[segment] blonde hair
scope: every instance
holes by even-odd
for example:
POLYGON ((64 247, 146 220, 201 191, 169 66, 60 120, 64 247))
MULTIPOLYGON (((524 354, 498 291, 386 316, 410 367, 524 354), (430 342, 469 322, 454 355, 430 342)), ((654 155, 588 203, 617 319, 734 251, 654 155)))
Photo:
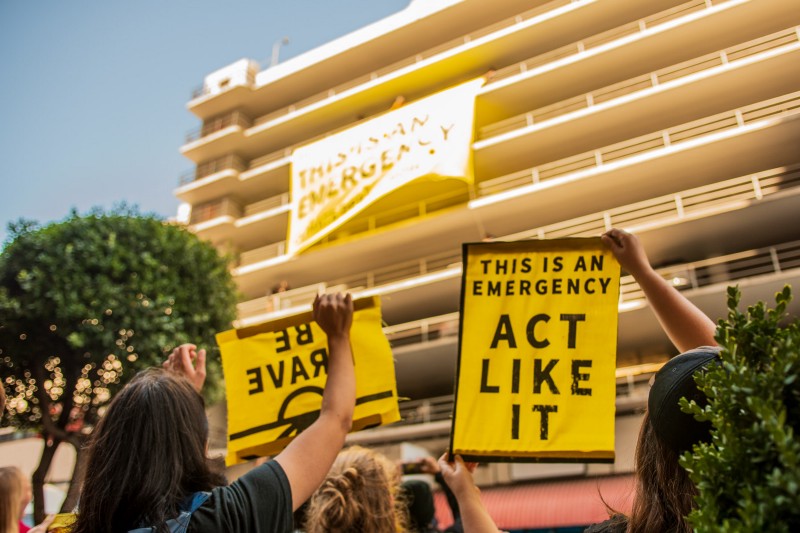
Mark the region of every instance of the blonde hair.
POLYGON ((19 533, 20 507, 23 495, 24 485, 23 473, 16 467, 0 467, 0 533, 19 533))
POLYGON ((406 531, 406 507, 399 494, 399 473, 395 464, 382 454, 359 446, 354 446, 340 452, 325 480, 310 499, 306 516, 305 531, 309 533, 401 533, 406 531))

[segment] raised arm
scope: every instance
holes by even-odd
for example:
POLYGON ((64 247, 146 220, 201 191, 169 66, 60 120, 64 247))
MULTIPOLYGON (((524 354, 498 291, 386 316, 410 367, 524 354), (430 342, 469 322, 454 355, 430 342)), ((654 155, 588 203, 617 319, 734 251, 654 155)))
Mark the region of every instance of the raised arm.
POLYGON ((461 519, 464 533, 499 533, 499 530, 481 501, 479 490, 473 480, 472 473, 477 465, 473 463, 465 463, 460 456, 456 456, 452 463, 447 461, 447 452, 439 460, 439 465, 443 478, 455 496, 461 513, 461 519))
POLYGON ((293 510, 299 508, 321 484, 344 443, 345 438, 351 427, 355 400, 355 376, 350 341, 350 328, 352 323, 353 305, 350 295, 337 294, 317 296, 313 308, 314 319, 327 335, 329 352, 327 380, 319 418, 289 444, 276 458, 286 474, 291 487, 293 510))
POLYGON ((717 344, 714 338, 716 326, 706 315, 665 280, 651 267, 645 252, 637 237, 630 233, 617 229, 613 229, 602 235, 602 240, 615 256, 624 270, 631 274, 642 289, 661 326, 675 346, 682 352, 701 346, 713 346, 717 344))

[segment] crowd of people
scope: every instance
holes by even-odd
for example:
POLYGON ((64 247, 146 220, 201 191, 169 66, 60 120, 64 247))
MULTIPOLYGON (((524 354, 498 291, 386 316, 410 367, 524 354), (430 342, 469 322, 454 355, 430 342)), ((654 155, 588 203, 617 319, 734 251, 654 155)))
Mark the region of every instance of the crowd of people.
MULTIPOLYGON (((318 419, 276 456, 229 484, 207 461, 208 426, 201 392, 205 379, 205 351, 187 343, 175 349, 163 366, 139 373, 117 394, 91 436, 81 495, 71 533, 122 532, 281 532, 336 533, 343 532, 388 533, 436 531, 430 490, 404 482, 399 466, 374 450, 354 446, 341 451, 352 422, 355 399, 355 380, 349 335, 354 308, 350 294, 319 295, 313 303, 313 318, 326 334, 329 348, 328 376, 318 419)), ((678 400, 682 397, 703 401, 692 376, 716 360, 715 324, 653 270, 636 236, 614 228, 601 237, 627 273, 635 276, 665 332, 681 354, 672 359, 655 375, 636 449, 634 498, 631 514, 613 513, 607 521, 589 527, 588 532, 615 532, 692 531, 685 516, 691 511, 696 490, 678 461, 678 455, 709 436, 709 427, 680 411, 678 400)), ((456 520, 450 531, 472 533, 499 531, 483 504, 472 475, 476 465, 445 452, 438 461, 423 460, 420 470, 442 479, 456 520)), ((31 490, 17 469, 0 469, 2 533, 24 531, 18 524, 31 490)), ((33 529, 35 533, 46 530, 46 522, 33 529)))

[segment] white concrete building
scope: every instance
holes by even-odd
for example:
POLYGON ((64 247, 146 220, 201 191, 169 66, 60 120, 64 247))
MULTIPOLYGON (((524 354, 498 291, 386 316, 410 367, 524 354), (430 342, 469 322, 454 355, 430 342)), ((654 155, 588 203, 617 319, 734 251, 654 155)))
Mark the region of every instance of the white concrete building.
MULTIPOLYGON (((180 151, 196 165, 176 189, 192 230, 238 258, 233 273, 244 298, 239 305, 239 324, 252 324, 301 310, 318 291, 341 289, 382 298, 387 333, 394 346, 399 394, 412 399, 403 406, 405 423, 352 435, 351 441, 385 446, 395 454, 404 440, 438 451, 446 444, 457 346, 461 243, 487 239, 508 240, 598 235, 614 225, 638 233, 658 270, 715 320, 725 314, 726 286, 738 283, 747 302, 772 299, 775 291, 800 279, 800 40, 800 4, 795 0, 494 0, 418 0, 403 11, 279 65, 261 71, 255 61, 241 60, 208 75, 187 106, 203 126, 190 134, 180 151), (287 235, 302 206, 290 187, 293 152, 322 138, 335 138, 355 126, 367 128, 402 103, 401 110, 438 92, 487 74, 488 81, 474 95, 473 180, 417 181, 411 194, 389 194, 293 254, 287 235), (283 280, 290 290, 270 292, 283 280)), ((596 496, 597 484, 580 481, 584 476, 601 476, 608 482, 628 479, 649 374, 673 352, 632 279, 623 276, 618 340, 617 461, 614 465, 495 465, 480 471, 480 482, 513 487, 483 490, 489 500, 495 490, 503 498, 533 498, 558 508, 553 484, 596 496)), ((572 504, 555 518, 519 504, 497 519, 505 529, 579 526, 588 519, 572 504)))

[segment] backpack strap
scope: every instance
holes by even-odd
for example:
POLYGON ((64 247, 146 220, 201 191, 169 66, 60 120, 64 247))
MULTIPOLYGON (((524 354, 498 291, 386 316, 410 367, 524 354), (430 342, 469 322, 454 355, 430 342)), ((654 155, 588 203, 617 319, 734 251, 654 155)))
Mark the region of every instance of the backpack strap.
MULTIPOLYGON (((182 503, 180 507, 180 513, 178 517, 166 521, 165 524, 171 533, 183 533, 187 531, 192 514, 208 500, 212 493, 200 491, 189 495, 182 503)), ((127 533, 152 533, 157 530, 153 526, 131 530, 127 533)))

